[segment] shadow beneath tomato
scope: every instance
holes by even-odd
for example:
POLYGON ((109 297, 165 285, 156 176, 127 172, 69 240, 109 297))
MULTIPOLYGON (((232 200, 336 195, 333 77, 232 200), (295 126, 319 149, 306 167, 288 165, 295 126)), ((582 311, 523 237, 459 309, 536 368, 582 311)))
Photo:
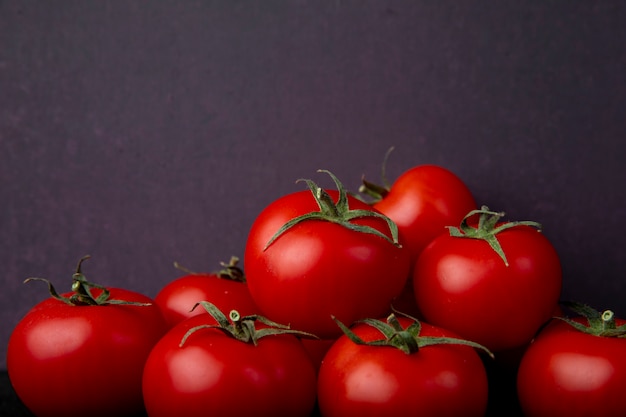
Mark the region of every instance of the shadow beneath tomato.
MULTIPOLYGON (((19 398, 11 385, 10 380, 6 371, 0 371, 0 416, 23 417, 35 417, 26 407, 19 398)), ((148 417, 146 413, 143 413, 133 417, 148 417)))
POLYGON ((526 347, 496 353, 494 360, 485 355, 481 355, 487 372, 489 388, 489 399, 486 417, 499 417, 503 416, 512 417, 523 417, 523 413, 520 406, 517 395, 516 382, 517 370, 526 347))

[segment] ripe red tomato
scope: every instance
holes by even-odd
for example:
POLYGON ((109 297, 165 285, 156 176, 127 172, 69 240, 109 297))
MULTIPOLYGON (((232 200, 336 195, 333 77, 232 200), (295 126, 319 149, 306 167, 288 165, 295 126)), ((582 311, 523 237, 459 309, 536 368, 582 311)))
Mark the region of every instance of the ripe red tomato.
MULTIPOLYGON (((399 294, 408 278, 410 263, 408 251, 392 242, 389 220, 366 203, 347 195, 337 180, 339 191, 324 191, 309 184, 312 190, 292 193, 275 200, 260 213, 252 225, 246 245, 244 262, 248 285, 253 299, 264 315, 277 322, 290 323, 292 328, 312 333, 323 339, 332 339, 342 333, 330 315, 349 323, 361 318, 380 315, 386 312, 392 299, 399 294), (295 224, 275 239, 270 241, 284 225, 296 218, 320 210, 321 206, 315 194, 324 194, 343 211, 349 206, 350 214, 360 214, 348 222, 350 227, 368 227, 385 237, 352 229, 334 221, 313 218, 295 224)), ((324 206, 321 211, 334 209, 324 206)))
POLYGON ((325 355, 329 349, 334 343, 337 339, 324 339, 302 338, 301 341, 305 349, 309 355, 315 366, 317 371, 318 370, 325 355))
POLYGON ((143 390, 146 409, 149 417, 168 417, 206 415, 225 417, 247 417, 251 416, 268 417, 282 416, 307 417, 311 415, 315 404, 316 392, 316 371, 312 361, 297 338, 290 334, 274 335, 260 338, 255 344, 240 341, 220 329, 206 326, 216 325, 215 320, 207 314, 202 314, 187 319, 175 326, 157 343, 146 361, 143 378, 143 390), (204 327, 191 334, 181 347, 181 341, 188 331, 198 326, 204 327))
MULTIPOLYGON (((527 417, 548 417, 557 416, 580 417, 603 417, 626 416, 626 405, 623 400, 623 395, 626 389, 626 340, 623 336, 625 329, 622 329, 622 337, 599 336, 580 331, 564 321, 555 319, 541 331, 525 352, 519 367, 517 379, 517 391, 520 404, 527 417)), ((618 319, 614 321, 617 326, 626 326, 626 320, 618 319)), ((589 326, 584 318, 574 318, 573 321, 589 326)))
MULTIPOLYGON (((467 213, 477 208, 474 198, 468 186, 455 173, 441 166, 429 164, 414 166, 402 173, 392 185, 379 186, 364 180, 360 191, 373 197, 372 206, 395 222, 398 228, 400 241, 411 254, 411 267, 413 267, 421 251, 434 239, 439 235, 446 232, 446 226, 459 224, 467 213)), ((404 290, 393 302, 394 306, 401 311, 409 312, 416 316, 421 315, 415 303, 412 279, 408 279, 404 290)), ((383 181, 387 183, 384 171, 387 158, 393 149, 392 147, 385 157, 383 168, 383 181)))
POLYGON ((529 342, 543 323, 549 320, 559 300, 562 282, 560 261, 557 252, 547 238, 533 226, 515 223, 493 223, 503 215, 485 210, 491 218, 481 221, 481 235, 496 237, 506 257, 506 261, 492 248, 489 242, 479 238, 453 236, 449 233, 442 234, 423 250, 414 268, 413 283, 417 306, 427 322, 452 330, 463 337, 481 344, 494 352, 517 348, 529 342), (505 224, 507 228, 493 234, 494 229, 505 224))
POLYGON ((154 302, 160 307, 166 320, 168 327, 172 327, 186 318, 203 313, 203 309, 192 309, 199 301, 209 301, 217 306, 220 310, 227 311, 235 309, 243 315, 255 314, 258 310, 250 294, 242 271, 237 266, 237 258, 232 258, 229 265, 224 265, 224 269, 218 272, 196 273, 190 271, 186 274, 170 282, 161 289, 154 298, 154 302))
MULTIPOLYGON (((477 208, 473 195, 467 185, 452 171, 437 165, 418 165, 402 173, 391 186, 386 188, 376 186, 378 195, 372 205, 396 223, 399 231, 400 241, 410 252, 414 263, 422 250, 435 238, 446 231, 446 226, 459 224, 467 213, 477 208)), ((369 183, 364 183, 360 191, 367 189, 369 183)))
MULTIPOLYGON (((49 298, 35 305, 16 326, 10 337, 7 354, 7 367, 11 383, 18 396, 27 408, 38 417, 77 416, 134 416, 143 413, 143 404, 141 386, 143 365, 152 347, 166 331, 165 322, 157 305, 124 305, 114 304, 113 299, 137 303, 152 303, 151 299, 139 293, 119 288, 108 288, 110 304, 92 305, 71 305, 56 298, 49 298)), ((91 293, 96 299, 104 292, 100 287, 91 288, 91 293)), ((69 298, 77 293, 70 292, 60 296, 69 298)))
MULTIPOLYGON (((486 372, 481 358, 473 347, 455 344, 437 344, 421 347, 416 352, 408 354, 393 346, 374 346, 355 343, 343 334, 331 347, 322 361, 318 376, 318 401, 321 414, 325 417, 358 417, 395 415, 454 416, 480 417, 486 413, 488 398, 488 386, 486 372)), ((369 342, 381 339, 381 331, 363 323, 353 326, 352 331, 364 341, 369 342)), ((422 322, 419 337, 457 337, 451 332, 422 322)), ((399 322, 405 330, 415 321, 400 316, 399 322)))

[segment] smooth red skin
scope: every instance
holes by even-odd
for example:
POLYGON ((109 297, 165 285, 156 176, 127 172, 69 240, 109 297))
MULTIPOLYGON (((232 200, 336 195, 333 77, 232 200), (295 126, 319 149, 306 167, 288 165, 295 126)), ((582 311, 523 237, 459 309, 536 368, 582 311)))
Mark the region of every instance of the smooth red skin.
MULTIPOLYGON (((469 188, 458 176, 448 169, 435 165, 419 165, 408 170, 398 177, 382 200, 372 206, 385 214, 397 224, 401 242, 411 254, 411 266, 413 266, 422 250, 439 235, 447 231, 446 226, 458 226, 467 213, 477 208, 474 198, 469 188)), ((419 312, 416 307, 410 277, 402 293, 393 303, 398 309, 414 316, 419 316, 419 312)))
POLYGON ((335 343, 336 339, 324 339, 302 338, 301 342, 315 366, 318 371, 324 357, 331 346, 335 343))
MULTIPOLYGON (((143 413, 141 385, 143 366, 149 352, 166 330, 165 322, 157 305, 141 306, 122 305, 90 306, 70 306, 56 299, 49 298, 34 306, 17 325, 10 337, 7 355, 7 364, 10 380, 18 396, 27 408, 38 417, 133 416, 143 413)), ((111 298, 139 302, 153 302, 150 298, 127 290, 111 288, 111 298)), ((100 290, 92 290, 95 295, 100 290)))
MULTIPOLYGON (((437 345, 421 348, 418 352, 408 355, 396 348, 388 347, 357 345, 342 335, 327 353, 321 365, 318 377, 318 401, 321 413, 325 417, 431 416, 476 417, 485 415, 488 399, 488 385, 486 372, 480 357, 472 347, 457 345, 437 345)), ((381 333, 369 326, 361 324, 353 327, 353 331, 366 341, 381 339, 381 333)), ((422 323, 421 336, 456 336, 451 332, 422 323)), ((401 322, 406 329, 411 320, 400 318, 401 322)))
MULTIPOLYGON (((244 260, 248 286, 254 301, 265 316, 279 323, 289 323, 292 328, 313 333, 324 340, 340 336, 341 331, 330 315, 334 315, 345 324, 362 318, 377 316, 388 310, 391 300, 400 293, 409 276, 410 260, 408 251, 378 236, 352 231, 342 226, 327 221, 309 220, 298 224, 278 238, 264 251, 265 245, 283 224, 300 215, 320 209, 309 191, 303 191, 284 196, 276 200, 262 211, 252 225, 246 245, 244 260)), ((371 226, 389 235, 387 223, 383 219, 366 218, 354 222, 371 226)), ((350 208, 372 210, 370 205, 349 196, 350 208)), ((332 190, 328 192, 335 200, 338 194, 332 190)))
POLYGON ((316 370, 307 353, 298 339, 291 335, 269 336, 260 339, 257 346, 239 341, 216 329, 202 329, 192 334, 187 340, 183 347, 178 346, 187 330, 195 326, 216 323, 207 315, 190 317, 173 328, 155 346, 146 363, 143 378, 143 391, 147 413, 151 417, 205 416, 236 417, 269 417, 282 416, 307 417, 311 415, 316 399, 316 370))
POLYGON ((419 254, 433 239, 446 231, 446 226, 458 226, 467 213, 477 208, 473 195, 465 183, 454 173, 442 167, 434 165, 419 165, 408 170, 398 177, 389 190, 388 194, 380 201, 374 204, 375 208, 385 214, 397 224, 402 244, 408 249, 412 257, 412 264, 416 261, 419 254))
MULTIPOLYGON (((626 389, 626 339, 592 336, 579 331, 558 319, 546 327, 531 344, 522 358, 518 372, 517 387, 520 404, 527 417, 552 417, 557 416, 580 417, 613 417, 626 416, 626 403, 624 403, 624 393, 626 389)), ((626 323, 624 320, 616 320, 618 326, 626 323)))
POLYGON ((494 352, 518 348, 528 343, 543 324, 550 319, 559 300, 562 283, 562 274, 559 258, 554 248, 545 236, 534 228, 527 226, 518 226, 496 234, 509 263, 508 268, 486 241, 476 239, 452 237, 447 234, 440 235, 421 254, 414 269, 413 282, 417 306, 427 322, 449 329, 469 340, 482 344, 494 352))
POLYGON ((193 309, 196 304, 201 301, 209 301, 226 314, 234 309, 244 316, 258 313, 258 309, 251 296, 245 283, 220 277, 211 273, 204 274, 192 274, 180 277, 165 285, 154 298, 155 303, 161 308, 169 328, 170 328, 187 318, 200 314, 206 314, 205 310, 199 306, 193 309))

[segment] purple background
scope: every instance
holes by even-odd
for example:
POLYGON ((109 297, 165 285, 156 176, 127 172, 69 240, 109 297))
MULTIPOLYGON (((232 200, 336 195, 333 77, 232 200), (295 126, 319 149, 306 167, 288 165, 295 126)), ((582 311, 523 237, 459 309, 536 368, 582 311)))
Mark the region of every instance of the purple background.
POLYGON ((91 253, 83 271, 94 281, 155 295, 159 288, 180 274, 172 265, 175 260, 195 270, 214 270, 232 255, 242 256, 247 233, 256 215, 275 197, 304 188, 294 180, 305 177, 330 185, 316 169, 330 169, 353 191, 363 175, 378 181, 383 154, 392 145, 396 147, 387 167, 390 180, 416 164, 435 163, 453 170, 470 186, 479 203, 507 212, 509 220, 538 220, 559 252, 564 266, 564 296, 626 314, 624 298, 626 194, 625 140, 626 126, 626 14, 621 1, 490 2, 422 1, 88 1, 41 2, 5 0, 0 2, 0 271, 0 368, 4 367, 5 348, 12 328, 30 307, 47 296, 45 285, 21 283, 28 276, 50 277, 60 290, 67 290, 78 258, 91 253))

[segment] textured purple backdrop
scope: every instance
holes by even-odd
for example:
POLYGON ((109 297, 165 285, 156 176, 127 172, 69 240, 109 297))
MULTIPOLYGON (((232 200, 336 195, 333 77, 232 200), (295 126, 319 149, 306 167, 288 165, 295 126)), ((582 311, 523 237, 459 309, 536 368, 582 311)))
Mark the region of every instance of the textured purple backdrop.
POLYGON ((626 14, 621 1, 493 2, 344 0, 324 1, 80 1, 46 2, 0 0, 0 267, 0 369, 4 367, 5 348, 13 326, 30 307, 47 296, 45 285, 21 283, 28 276, 50 277, 60 289, 67 290, 75 264, 85 254, 93 255, 83 269, 93 280, 155 295, 159 288, 179 274, 171 264, 176 260, 194 269, 212 270, 232 255, 242 256, 247 232, 257 213, 275 197, 303 188, 294 181, 304 176, 326 183, 317 168, 331 169, 353 191, 363 175, 378 180, 383 155, 390 145, 397 147, 387 166, 390 180, 414 164, 433 163, 449 167, 469 184, 479 203, 507 212, 509 219, 539 221, 561 255, 564 269, 564 298, 573 298, 626 315, 623 295, 626 259, 623 231, 626 218, 625 166, 626 102, 626 14))

